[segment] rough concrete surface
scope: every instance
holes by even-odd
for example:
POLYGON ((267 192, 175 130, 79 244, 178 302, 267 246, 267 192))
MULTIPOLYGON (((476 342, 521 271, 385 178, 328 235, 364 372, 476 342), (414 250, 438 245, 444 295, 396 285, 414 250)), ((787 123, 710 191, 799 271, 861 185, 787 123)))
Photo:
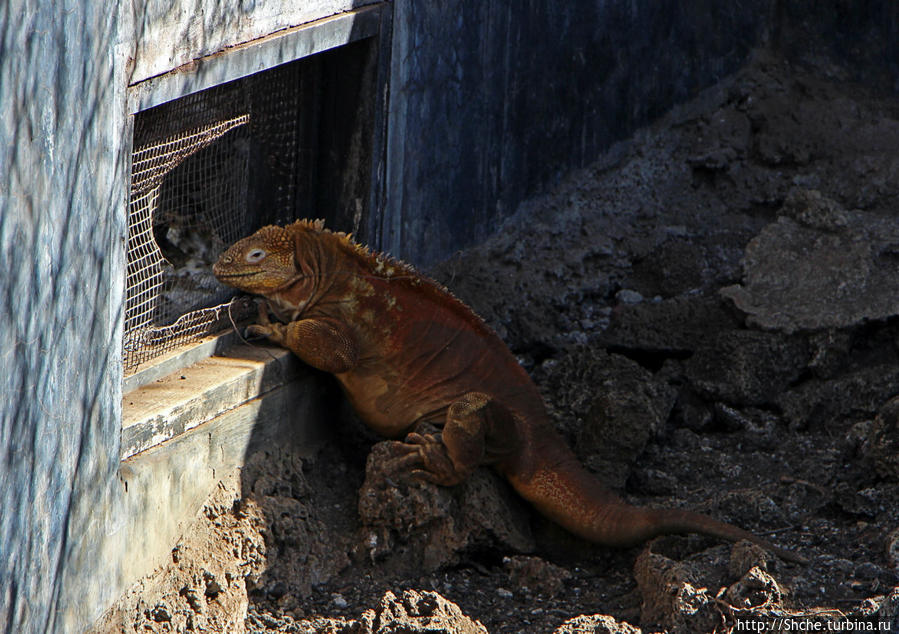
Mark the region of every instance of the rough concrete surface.
POLYGON ((350 417, 335 414, 332 438, 314 460, 300 460, 277 447, 250 462, 224 500, 213 500, 178 546, 172 563, 119 603, 103 631, 158 632, 204 631, 309 632, 733 632, 750 620, 756 623, 864 623, 899 631, 899 476, 896 459, 899 382, 899 320, 896 316, 896 238, 899 221, 899 100, 878 97, 839 80, 838 70, 802 70, 761 54, 751 65, 614 149, 594 167, 572 174, 549 194, 530 200, 492 239, 436 267, 432 273, 468 302, 503 336, 543 390, 554 420, 587 465, 635 504, 692 508, 745 527, 810 558, 809 565, 788 564, 747 543, 728 544, 700 536, 666 536, 632 549, 606 549, 574 539, 521 504, 500 479, 485 471, 458 488, 444 489, 379 473, 376 439, 350 417))

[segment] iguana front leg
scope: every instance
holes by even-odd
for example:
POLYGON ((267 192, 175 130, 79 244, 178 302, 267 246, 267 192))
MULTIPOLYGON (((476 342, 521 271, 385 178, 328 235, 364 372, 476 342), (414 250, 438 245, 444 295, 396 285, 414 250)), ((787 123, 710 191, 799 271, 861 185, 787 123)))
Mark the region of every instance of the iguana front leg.
POLYGON ((272 323, 269 319, 267 310, 263 302, 259 308, 259 323, 248 326, 247 330, 249 334, 264 336, 273 342, 290 350, 306 363, 317 369, 331 373, 338 374, 352 369, 358 362, 358 345, 339 321, 327 319, 301 319, 284 324, 272 323))
POLYGON ((514 417, 507 409, 485 393, 469 392, 448 407, 445 424, 440 435, 413 432, 407 435, 405 442, 395 442, 395 450, 398 456, 392 468, 396 470, 411 469, 411 475, 433 483, 445 486, 451 486, 462 482, 479 466, 493 463, 514 451, 516 439, 514 417))

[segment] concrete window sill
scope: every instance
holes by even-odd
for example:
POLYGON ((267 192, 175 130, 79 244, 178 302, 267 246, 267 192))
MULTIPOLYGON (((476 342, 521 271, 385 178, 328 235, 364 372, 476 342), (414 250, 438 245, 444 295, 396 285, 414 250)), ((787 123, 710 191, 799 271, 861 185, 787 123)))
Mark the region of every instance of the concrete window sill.
POLYGON ((297 379, 302 371, 300 362, 286 350, 266 345, 250 345, 239 343, 223 346, 221 340, 209 339, 128 378, 124 386, 121 455, 123 460, 174 438, 222 415, 263 397, 297 379), (220 356, 207 356, 213 345, 223 349, 220 356))
POLYGON ((271 452, 288 446, 304 457, 315 455, 330 414, 322 396, 320 380, 289 352, 271 346, 238 344, 223 349, 218 341, 220 356, 200 358, 180 368, 185 356, 199 354, 194 346, 173 357, 139 379, 129 379, 134 387, 123 396, 122 462, 119 467, 120 497, 110 516, 110 542, 129 554, 119 563, 123 590, 151 574, 168 560, 173 544, 189 529, 205 501, 222 479, 238 477, 249 455, 259 451, 271 452))

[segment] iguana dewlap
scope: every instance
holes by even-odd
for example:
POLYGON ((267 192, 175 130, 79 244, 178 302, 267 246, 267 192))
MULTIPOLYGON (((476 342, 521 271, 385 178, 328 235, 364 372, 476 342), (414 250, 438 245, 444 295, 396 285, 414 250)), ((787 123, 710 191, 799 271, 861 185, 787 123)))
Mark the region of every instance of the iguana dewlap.
POLYGON ((507 347, 473 311, 439 285, 404 264, 355 244, 347 235, 326 230, 322 221, 299 221, 286 227, 267 226, 230 247, 214 266, 214 274, 223 283, 267 298, 269 307, 282 323, 271 323, 264 308, 260 312, 260 323, 249 330, 289 349, 311 366, 335 374, 360 418, 375 431, 390 438, 405 438, 397 444, 398 464, 411 468, 420 477, 445 486, 458 483, 480 465, 491 465, 540 512, 577 535, 602 544, 621 546, 636 544, 659 534, 696 532, 732 540, 749 539, 791 561, 802 561, 802 557, 778 548, 744 530, 690 511, 638 508, 624 502, 587 472, 553 428, 537 388, 507 347), (426 422, 442 430, 439 435, 418 433, 426 422))

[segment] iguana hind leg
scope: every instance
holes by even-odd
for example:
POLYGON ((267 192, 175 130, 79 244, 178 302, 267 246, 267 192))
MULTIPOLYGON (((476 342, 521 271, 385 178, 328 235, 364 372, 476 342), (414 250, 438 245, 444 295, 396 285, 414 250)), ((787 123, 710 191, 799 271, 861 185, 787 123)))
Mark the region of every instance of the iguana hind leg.
POLYGON ((441 434, 411 432, 404 441, 396 443, 396 450, 399 455, 394 465, 395 470, 410 469, 413 476, 444 486, 452 486, 465 480, 478 466, 491 463, 511 451, 511 447, 505 447, 501 444, 515 438, 508 426, 514 426, 512 415, 506 408, 481 392, 469 392, 449 406, 441 434))

